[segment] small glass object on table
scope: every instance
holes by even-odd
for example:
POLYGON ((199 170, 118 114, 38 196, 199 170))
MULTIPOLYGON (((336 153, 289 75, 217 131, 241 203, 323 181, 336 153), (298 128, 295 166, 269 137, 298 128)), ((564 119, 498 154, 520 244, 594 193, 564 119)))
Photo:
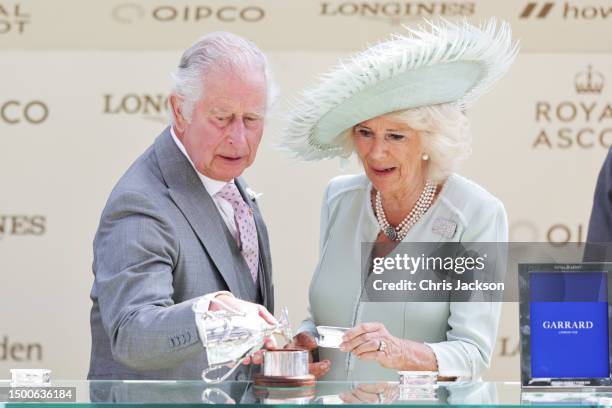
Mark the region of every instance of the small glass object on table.
POLYGON ((399 400, 404 401, 432 401, 437 400, 436 392, 438 372, 434 371, 399 371, 399 400))
POLYGON ((35 387, 46 386, 50 385, 50 378, 51 370, 47 369, 10 369, 11 377, 11 387, 35 387))

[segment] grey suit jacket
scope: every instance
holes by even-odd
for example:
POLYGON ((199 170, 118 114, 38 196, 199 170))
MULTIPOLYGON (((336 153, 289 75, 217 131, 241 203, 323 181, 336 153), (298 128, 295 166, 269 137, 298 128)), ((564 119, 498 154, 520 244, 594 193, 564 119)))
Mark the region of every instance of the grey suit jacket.
MULTIPOLYGON (((95 277, 91 294, 93 304, 90 315, 92 344, 89 379, 200 379, 202 370, 207 367, 205 351, 200 341, 191 306, 198 297, 214 291, 229 290, 237 297, 262 304, 273 313, 273 289, 268 234, 257 204, 246 195, 244 181, 238 177, 236 183, 246 203, 252 207, 258 234, 260 253, 258 285, 254 284, 247 265, 213 201, 191 165, 172 140, 171 131, 167 127, 153 144, 133 163, 114 188, 103 211, 93 246, 94 251, 93 272, 95 277)), ((241 368, 233 378, 246 379, 248 368, 241 368)))

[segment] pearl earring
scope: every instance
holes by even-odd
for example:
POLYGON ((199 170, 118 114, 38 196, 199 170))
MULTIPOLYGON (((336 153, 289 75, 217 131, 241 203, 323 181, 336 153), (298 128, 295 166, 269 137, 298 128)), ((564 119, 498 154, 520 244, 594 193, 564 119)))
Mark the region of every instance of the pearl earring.
POLYGON ((426 161, 429 160, 430 157, 429 156, 427 153, 423 153, 422 156, 422 160, 426 161))

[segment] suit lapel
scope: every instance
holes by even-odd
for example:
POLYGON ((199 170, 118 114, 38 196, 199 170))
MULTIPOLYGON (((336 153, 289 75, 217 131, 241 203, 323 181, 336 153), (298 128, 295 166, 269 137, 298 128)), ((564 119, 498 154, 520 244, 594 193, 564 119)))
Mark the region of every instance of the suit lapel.
POLYGON ((234 241, 219 213, 215 204, 198 177, 195 171, 173 140, 168 126, 155 142, 155 149, 158 161, 171 198, 184 215, 222 276, 231 292, 241 297, 248 293, 245 289, 242 279, 238 279, 236 264, 242 257, 235 259, 230 243, 234 241))

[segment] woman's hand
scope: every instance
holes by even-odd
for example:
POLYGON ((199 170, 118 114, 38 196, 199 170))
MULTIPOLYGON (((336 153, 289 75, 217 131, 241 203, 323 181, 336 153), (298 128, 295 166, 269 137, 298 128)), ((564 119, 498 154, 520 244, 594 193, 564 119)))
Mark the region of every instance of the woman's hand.
POLYGON ((363 323, 347 331, 343 337, 343 342, 340 346, 340 350, 353 353, 357 358, 367 361, 377 361, 382 367, 400 370, 431 371, 437 371, 437 361, 431 348, 425 344, 392 336, 382 323, 373 322, 369 323, 363 323))
POLYGON ((356 357, 362 360, 372 360, 376 361, 384 367, 395 369, 401 369, 404 361, 404 346, 401 340, 391 335, 382 323, 374 322, 370 323, 363 323, 347 331, 343 337, 343 341, 340 346, 340 350, 353 353, 356 357))
POLYGON ((313 363, 312 351, 318 347, 315 338, 307 332, 300 332, 284 348, 288 349, 305 350, 309 351, 309 372, 314 375, 317 379, 325 375, 329 370, 331 366, 331 362, 328 360, 324 360, 319 362, 313 363))

